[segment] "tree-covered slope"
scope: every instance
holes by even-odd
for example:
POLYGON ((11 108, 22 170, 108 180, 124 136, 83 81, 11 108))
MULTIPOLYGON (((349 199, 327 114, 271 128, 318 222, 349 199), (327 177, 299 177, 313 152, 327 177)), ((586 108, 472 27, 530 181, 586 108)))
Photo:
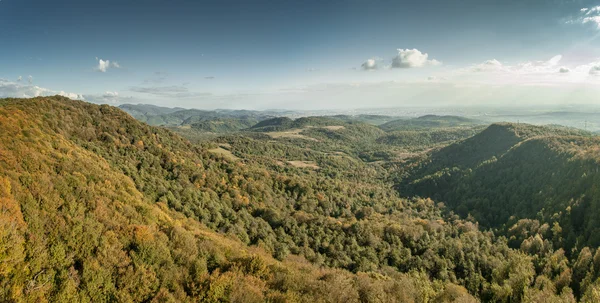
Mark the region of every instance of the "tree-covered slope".
POLYGON ((118 107, 138 120, 146 123, 150 125, 163 126, 177 126, 197 124, 198 123, 206 125, 212 123, 209 121, 238 120, 243 120, 248 121, 248 127, 255 124, 259 121, 273 117, 272 113, 246 110, 205 110, 161 107, 145 104, 123 104, 118 107))
POLYGON ((408 149, 420 149, 430 147, 434 147, 440 144, 445 144, 460 140, 466 139, 475 135, 483 130, 484 126, 479 126, 477 127, 457 127, 433 129, 415 130, 395 131, 389 132, 377 139, 378 143, 394 146, 405 147, 408 149))
POLYGON ((430 199, 401 199, 386 181, 387 172, 379 166, 278 141, 273 142, 238 135, 225 138, 236 158, 212 152, 211 148, 195 145, 169 131, 139 122, 115 107, 94 105, 59 97, 42 98, 0 100, 0 266, 0 301, 63 302, 91 301, 156 302, 200 301, 213 302, 448 302, 472 302, 476 300, 514 302, 541 298, 573 302, 572 286, 583 295, 598 288, 592 282, 580 285, 579 281, 595 276, 580 269, 599 262, 592 261, 593 248, 572 267, 559 249, 539 258, 509 248, 505 239, 479 230, 476 223, 441 214, 444 210, 430 199), (314 157, 323 169, 317 170, 280 164, 276 155, 314 157))
MULTIPOLYGON (((243 166, 228 163, 166 131, 141 124, 114 108, 55 98, 0 100, 0 168, 0 195, 1 209, 0 266, 1 301, 64 302, 87 301, 228 301, 237 302, 286 301, 358 301, 362 298, 376 297, 394 301, 419 300, 446 295, 470 297, 465 291, 448 286, 434 286, 427 275, 416 273, 382 272, 387 278, 381 281, 377 276, 316 268, 298 259, 288 258, 283 263, 270 258, 271 253, 283 260, 295 241, 303 241, 300 231, 311 225, 314 232, 327 225, 324 236, 331 237, 345 228, 325 218, 296 214, 276 215, 289 201, 291 195, 301 198, 306 188, 285 176, 271 178, 265 170, 246 170, 243 166), (230 235, 234 240, 218 235, 214 231, 230 235), (303 219, 288 227, 294 217, 303 219), (250 243, 258 244, 258 248, 247 248, 250 243)), ((333 257, 324 257, 327 251, 313 253, 322 262, 332 264, 333 257)), ((311 244, 307 243, 304 250, 312 252, 311 244)), ((322 242, 312 242, 319 247, 322 242)))
POLYGON ((145 121, 149 119, 150 117, 173 113, 185 109, 181 108, 171 108, 158 106, 147 104, 123 104, 118 107, 128 113, 137 119, 145 121))
POLYGON ((498 124, 469 139, 442 149, 417 163, 398 187, 405 196, 417 195, 431 197, 438 201, 443 201, 453 210, 463 216, 471 215, 486 227, 507 228, 524 218, 537 219, 543 224, 560 224, 562 231, 557 237, 562 238, 554 245, 568 249, 600 245, 599 230, 596 224, 600 218, 600 191, 599 155, 600 138, 591 136, 586 132, 572 129, 508 124, 498 124))
MULTIPOLYGON (((600 222, 600 138, 592 136, 588 132, 562 127, 545 127, 517 124, 497 124, 490 127, 476 136, 433 152, 429 156, 416 160, 411 167, 401 170, 397 176, 399 181, 397 187, 403 195, 430 197, 445 204, 447 208, 465 218, 469 217, 486 227, 495 229, 497 233, 507 237, 511 246, 529 254, 540 261, 553 252, 562 251, 571 259, 574 273, 571 284, 576 293, 582 294, 591 289, 590 285, 596 281, 600 272, 592 262, 592 250, 600 245, 598 222, 600 222)), ((600 259, 600 253, 593 257, 600 259)))
POLYGON ((278 117, 264 120, 251 127, 250 130, 255 131, 265 132, 282 131, 292 129, 311 127, 333 126, 345 124, 345 120, 336 117, 322 116, 312 116, 310 117, 303 117, 295 119, 291 119, 287 117, 278 117))
POLYGON ((195 122, 190 124, 190 128, 201 132, 222 133, 229 133, 239 131, 250 127, 258 122, 255 118, 216 118, 214 119, 208 119, 201 121, 195 122))

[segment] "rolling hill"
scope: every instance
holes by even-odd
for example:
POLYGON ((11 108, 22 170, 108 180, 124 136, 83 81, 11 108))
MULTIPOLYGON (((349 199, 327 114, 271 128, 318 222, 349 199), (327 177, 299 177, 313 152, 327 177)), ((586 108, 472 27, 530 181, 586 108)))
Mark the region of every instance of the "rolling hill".
MULTIPOLYGON (((79 301, 122 301, 135 302, 158 301, 256 302, 269 301, 301 301, 357 302, 363 297, 383 298, 387 301, 404 301, 447 296, 473 299, 464 289, 447 280, 434 288, 430 275, 380 269, 379 258, 366 257, 383 253, 383 247, 368 245, 362 248, 350 242, 367 226, 355 220, 354 211, 366 219, 362 203, 373 205, 386 199, 393 203, 404 203, 394 197, 383 198, 391 192, 376 187, 376 183, 347 187, 337 182, 338 192, 327 192, 333 180, 322 179, 314 173, 305 176, 269 171, 249 160, 231 160, 194 145, 167 130, 142 124, 115 107, 93 105, 60 97, 0 100, 0 216, 0 301, 70 302, 79 301), (336 203, 352 205, 344 214, 336 203)), ((498 260, 519 258, 518 254, 508 251, 497 256, 498 260)), ((401 226, 418 226, 416 221, 406 220, 401 226)), ((359 241, 382 241, 383 233, 370 240, 359 241)))
POLYGON ((453 142, 466 139, 475 135, 483 130, 485 126, 478 126, 474 127, 459 127, 417 130, 393 131, 388 132, 377 139, 377 142, 388 145, 404 147, 412 149, 420 149, 453 142))
POLYGON ((600 217, 596 210, 600 205, 600 194, 599 189, 600 138, 592 136, 587 132, 569 128, 545 127, 522 124, 494 124, 474 137, 438 150, 414 165, 408 177, 400 183, 399 190, 406 195, 417 195, 431 197, 438 201, 442 201, 453 210, 462 216, 472 215, 479 223, 487 227, 500 228, 506 232, 521 219, 538 219, 540 223, 561 226, 560 241, 554 244, 568 250, 600 245, 599 231, 595 223, 600 217))
POLYGON ((139 120, 147 120, 147 117, 157 116, 171 113, 183 110, 186 110, 183 108, 174 108, 164 107, 147 104, 123 104, 118 107, 123 110, 139 120))
POLYGON ((178 126, 195 124, 213 121, 219 121, 236 119, 247 121, 248 127, 262 120, 272 118, 274 113, 268 112, 264 112, 244 110, 205 110, 161 107, 144 104, 132 105, 134 104, 123 104, 118 107, 138 120, 156 126, 178 126))
MULTIPOLYGON (((520 248, 511 250, 505 238, 478 229, 478 222, 446 213, 444 206, 426 198, 403 198, 392 188, 382 164, 362 162, 356 155, 330 152, 331 141, 352 152, 369 126, 384 133, 373 125, 346 123, 343 128, 311 127, 315 139, 309 147, 251 132, 231 134, 197 145, 166 129, 139 122, 116 107, 100 106, 56 96, 30 99, 0 99, 0 215, 0 302, 68 302, 87 301, 160 302, 451 302, 501 301, 510 302, 549 300, 571 302, 598 292, 596 250, 584 248, 568 256, 551 245, 545 246, 548 231, 539 224, 536 236, 524 237, 520 248), (543 236, 541 247, 536 239, 543 236)), ((546 144, 583 162, 595 159, 595 139, 562 135, 546 144)), ((585 162, 591 169, 585 171, 592 175, 593 162, 585 162)), ((579 205, 595 205, 584 198, 579 205)), ((573 186, 585 187, 587 183, 577 183, 573 186)))
POLYGON ((345 122, 343 119, 334 117, 326 116, 312 116, 310 117, 305 117, 294 119, 286 117, 278 117, 265 120, 258 123, 250 128, 251 131, 259 131, 263 132, 278 131, 283 131, 291 129, 296 129, 301 128, 312 127, 333 126, 345 124, 345 122))

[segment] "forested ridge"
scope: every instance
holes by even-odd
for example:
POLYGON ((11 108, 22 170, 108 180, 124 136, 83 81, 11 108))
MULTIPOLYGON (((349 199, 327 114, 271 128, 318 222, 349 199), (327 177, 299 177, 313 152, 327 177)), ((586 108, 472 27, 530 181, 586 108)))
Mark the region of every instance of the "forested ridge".
POLYGON ((426 161, 417 161, 409 173, 410 177, 400 182, 400 192, 408 196, 421 195, 444 201, 462 216, 472 215, 481 224, 487 227, 508 228, 519 219, 527 218, 538 219, 545 223, 551 224, 555 222, 563 226, 562 237, 566 243, 557 243, 558 247, 581 249, 583 245, 599 246, 600 239, 596 238, 598 230, 595 223, 598 212, 594 211, 598 195, 598 164, 600 160, 600 139, 580 130, 561 128, 538 127, 529 125, 499 124, 491 126, 485 131, 469 139, 434 152, 426 161))
POLYGON ((592 263, 592 253, 596 250, 595 258, 600 259, 600 252, 596 249, 600 244, 599 232, 600 170, 600 138, 582 130, 560 127, 544 127, 522 124, 495 124, 471 138, 440 149, 427 156, 417 159, 397 171, 395 176, 399 192, 406 196, 426 196, 438 201, 444 201, 447 211, 475 220, 483 227, 507 238, 509 246, 522 251, 541 261, 551 253, 560 252, 570 258, 573 271, 571 286, 579 294, 589 291, 592 284, 597 283, 598 271, 596 263, 592 263))
MULTIPOLYGON (((597 301, 599 293, 600 254, 593 242, 594 208, 582 208, 589 220, 574 230, 577 242, 569 248, 570 238, 559 229, 566 229, 566 209, 556 221, 545 220, 549 213, 510 207, 516 215, 510 228, 489 230, 493 222, 477 223, 486 217, 459 210, 458 194, 464 194, 467 202, 479 200, 479 193, 470 190, 454 193, 443 186, 429 196, 417 185, 439 171, 436 153, 443 153, 444 148, 405 161, 387 163, 370 159, 369 147, 375 143, 380 152, 396 157, 399 147, 376 141, 386 133, 379 128, 358 122, 312 119, 285 127, 315 126, 304 130, 301 136, 278 138, 259 132, 241 132, 193 143, 171 131, 139 122, 117 108, 58 97, 29 99, 0 99, 0 301, 31 302, 192 302, 196 301, 217 302, 554 302, 597 301), (399 192, 391 180, 401 183, 399 192)), ((521 158, 538 149, 536 143, 548 147, 548 157, 566 158, 565 171, 580 160, 588 176, 571 186, 572 191, 587 194, 571 203, 570 214, 581 210, 576 205, 593 205, 599 195, 591 184, 597 181, 597 139, 567 129, 558 135, 539 138, 546 128, 530 129, 526 140, 516 140, 505 156, 497 158, 493 148, 478 150, 504 171, 517 170, 502 159, 521 158)), ((489 167, 467 156, 439 164, 462 163, 460 180, 467 178, 463 170, 489 167)), ((441 142, 435 136, 425 139, 427 146, 441 142)), ((473 210, 487 211, 474 201, 473 210)), ((447 148, 457 148, 477 136, 447 148)), ((459 181, 468 189, 468 181, 459 181)), ((545 155, 538 160, 548 163, 545 155)))

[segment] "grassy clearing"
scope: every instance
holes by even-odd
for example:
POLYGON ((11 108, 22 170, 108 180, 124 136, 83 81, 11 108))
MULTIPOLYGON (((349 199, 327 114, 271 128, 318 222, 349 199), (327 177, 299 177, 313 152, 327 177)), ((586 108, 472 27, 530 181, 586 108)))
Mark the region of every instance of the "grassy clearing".
POLYGON ((239 160, 239 158, 235 156, 232 152, 222 147, 228 147, 224 145, 222 145, 216 148, 210 149, 208 151, 212 153, 220 155, 224 158, 231 161, 235 161, 239 160))
POLYGON ((286 131, 274 132, 270 132, 264 133, 276 139, 281 138, 294 138, 308 140, 314 141, 318 141, 317 139, 313 138, 301 134, 299 134, 307 128, 302 128, 304 129, 291 129, 286 131))
POLYGON ((324 127, 320 127, 322 128, 335 131, 338 130, 344 129, 346 127, 344 126, 322 126, 324 127))
POLYGON ((320 141, 316 139, 302 134, 300 133, 311 128, 321 128, 330 130, 334 131, 346 128, 343 126, 327 126, 319 127, 307 126, 309 127, 302 128, 290 129, 285 131, 273 132, 268 132, 264 133, 275 139, 282 138, 293 138, 309 140, 314 141, 320 141))
POLYGON ((320 167, 313 161, 288 161, 286 162, 295 167, 302 168, 319 169, 320 167))

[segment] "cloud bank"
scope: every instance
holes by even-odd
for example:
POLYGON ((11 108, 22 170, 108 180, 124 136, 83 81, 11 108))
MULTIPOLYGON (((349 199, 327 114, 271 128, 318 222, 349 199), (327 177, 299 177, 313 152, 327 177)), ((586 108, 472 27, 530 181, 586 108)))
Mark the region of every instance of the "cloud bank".
POLYGON ((4 98, 8 97, 25 98, 30 98, 42 96, 46 96, 59 95, 67 97, 73 99, 84 99, 83 95, 79 94, 66 92, 62 91, 56 91, 30 84, 33 78, 29 75, 30 82, 27 84, 23 84, 19 82, 14 82, 4 79, 0 79, 0 97, 4 98))

